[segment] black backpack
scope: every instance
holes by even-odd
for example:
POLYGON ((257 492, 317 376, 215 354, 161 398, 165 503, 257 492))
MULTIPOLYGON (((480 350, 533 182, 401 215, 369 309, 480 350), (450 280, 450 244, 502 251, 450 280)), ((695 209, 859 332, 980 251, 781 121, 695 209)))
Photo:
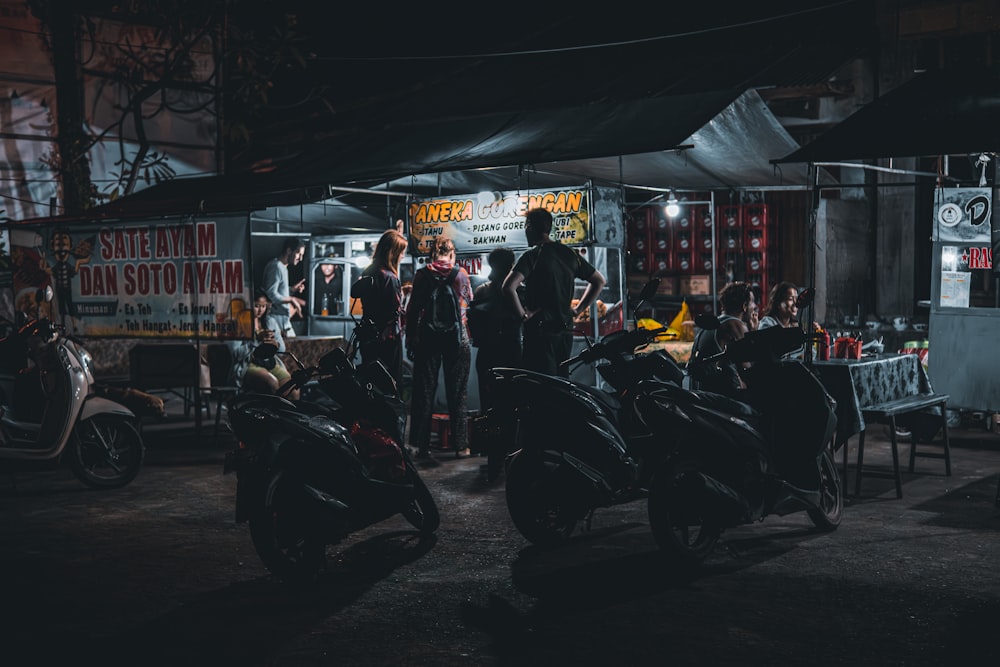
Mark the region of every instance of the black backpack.
POLYGON ((454 266, 448 276, 444 277, 433 276, 435 282, 424 310, 424 316, 422 322, 425 328, 436 333, 447 333, 456 331, 460 320, 458 299, 456 293, 452 288, 452 284, 459 271, 458 267, 454 266))

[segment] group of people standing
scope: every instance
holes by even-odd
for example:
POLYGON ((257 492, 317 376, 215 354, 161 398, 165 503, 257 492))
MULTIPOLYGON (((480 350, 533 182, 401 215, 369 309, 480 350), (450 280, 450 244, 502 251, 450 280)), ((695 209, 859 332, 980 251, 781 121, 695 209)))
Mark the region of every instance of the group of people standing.
POLYGON ((439 372, 443 367, 452 443, 458 453, 469 454, 467 388, 470 372, 472 339, 468 324, 470 308, 486 308, 490 320, 478 344, 477 369, 481 407, 487 410, 493 399, 489 369, 497 366, 519 367, 550 374, 565 373, 558 365, 571 355, 573 319, 596 300, 604 286, 606 278, 577 252, 551 239, 552 213, 539 207, 526 213, 525 232, 530 248, 516 259, 512 250, 498 247, 487 256, 491 270, 488 280, 473 293, 468 273, 457 264, 454 241, 443 236, 434 241, 427 263, 415 273, 409 297, 405 304, 398 269, 408 244, 405 236, 395 229, 385 231, 376 246, 372 262, 362 276, 372 281, 356 295, 362 300, 363 316, 375 331, 361 342, 362 364, 380 360, 399 382, 401 378, 404 335, 407 358, 414 364, 409 443, 421 458, 430 458, 431 422, 439 372), (587 288, 574 310, 571 303, 577 278, 587 281, 587 288))

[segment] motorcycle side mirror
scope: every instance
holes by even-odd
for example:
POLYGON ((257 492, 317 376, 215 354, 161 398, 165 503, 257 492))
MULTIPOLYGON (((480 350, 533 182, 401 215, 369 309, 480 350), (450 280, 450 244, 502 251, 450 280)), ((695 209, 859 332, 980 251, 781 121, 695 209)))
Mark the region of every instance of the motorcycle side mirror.
POLYGON ((646 301, 656 295, 660 282, 660 277, 654 277, 644 285, 639 295, 639 301, 642 302, 646 301))
POLYGON ((695 318, 695 325, 699 328, 707 330, 713 330, 718 329, 721 323, 717 316, 710 312, 705 312, 698 314, 695 318))
POLYGON ((806 307, 812 304, 815 298, 816 289, 811 287, 801 291, 796 301, 796 306, 801 309, 806 307))
POLYGON ((632 309, 632 313, 633 319, 638 319, 636 315, 640 307, 648 300, 654 297, 660 284, 660 278, 654 276, 643 286, 632 309))
POLYGON ((351 363, 344 349, 338 347, 332 350, 321 357, 318 363, 318 367, 322 373, 331 375, 336 374, 351 367, 351 363))
POLYGON ((256 365, 273 358, 278 352, 278 347, 272 343, 260 343, 253 351, 251 356, 256 365))

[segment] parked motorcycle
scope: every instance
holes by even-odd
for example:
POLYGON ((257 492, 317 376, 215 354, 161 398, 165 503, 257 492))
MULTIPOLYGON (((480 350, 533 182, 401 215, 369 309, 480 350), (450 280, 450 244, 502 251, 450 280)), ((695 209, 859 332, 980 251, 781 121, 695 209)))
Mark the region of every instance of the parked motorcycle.
MULTIPOLYGON (((642 352, 644 348, 666 332, 666 328, 615 331, 563 363, 571 369, 583 364, 593 364, 610 389, 595 388, 582 383, 521 369, 494 368, 495 402, 486 418, 485 434, 501 447, 512 450, 506 461, 505 493, 508 510, 515 527, 528 540, 539 545, 553 544, 571 535, 579 521, 590 518, 597 508, 612 506, 645 498, 653 471, 665 452, 663 438, 635 418, 634 403, 640 382, 654 378, 663 383, 681 383, 684 373, 670 356, 661 350, 642 352)), ((645 286, 633 311, 656 292, 658 279, 645 286)))
MULTIPOLYGON (((8 335, 0 341, 0 355, 6 361, 0 377, 0 465, 5 470, 18 471, 55 467, 66 457, 75 476, 88 487, 103 489, 119 488, 131 482, 139 472, 144 458, 144 448, 134 414, 122 404, 93 394, 94 381, 91 357, 80 342, 67 335, 65 329, 44 318, 26 320, 22 318, 19 326, 7 321, 8 335), (26 367, 29 359, 34 367, 26 367)), ((51 301, 51 287, 42 298, 51 301)))
MULTIPOLYGON (((432 534, 440 524, 439 508, 402 443, 406 415, 393 378, 380 362, 356 368, 345 351, 337 348, 323 356, 315 367, 302 367, 292 353, 282 353, 300 367, 278 391, 278 395, 241 394, 228 401, 228 421, 239 442, 227 456, 224 472, 237 472, 236 522, 248 522, 254 547, 267 569, 288 585, 299 586, 313 582, 324 567, 326 547, 357 531, 401 513, 422 534, 432 534), (316 386, 329 400, 291 402, 285 398, 291 390, 308 385, 316 386)), ((263 344, 253 353, 258 362, 278 353, 276 346, 263 344)))
MULTIPOLYGON (((751 362, 746 402, 714 394, 665 385, 640 393, 635 402, 639 418, 656 433, 669 434, 665 442, 671 453, 653 477, 648 504, 649 521, 657 543, 676 565, 686 568, 696 567, 710 554, 724 529, 760 521, 769 516, 805 511, 818 530, 834 531, 842 520, 843 500, 838 472, 830 447, 836 428, 835 402, 804 362, 782 357, 816 338, 799 328, 774 327, 748 333, 742 340, 730 343, 724 352, 707 358, 694 355, 688 368, 693 378, 713 370, 719 361, 751 362)), ((718 327, 720 321, 708 313, 696 318, 697 327, 710 330, 718 327)), ((813 291, 804 289, 800 307, 811 301, 813 291)))

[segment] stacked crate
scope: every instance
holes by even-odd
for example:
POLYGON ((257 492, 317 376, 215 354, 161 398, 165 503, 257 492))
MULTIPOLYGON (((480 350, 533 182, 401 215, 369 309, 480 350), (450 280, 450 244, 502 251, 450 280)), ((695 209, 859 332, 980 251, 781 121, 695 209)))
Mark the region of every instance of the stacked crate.
POLYGON ((742 205, 743 241, 743 255, 745 259, 745 270, 744 279, 755 288, 758 299, 766 299, 770 286, 774 284, 777 265, 777 255, 772 234, 772 225, 767 204, 742 205))
POLYGON ((699 278, 716 274, 720 286, 731 280, 745 280, 753 285, 759 299, 764 299, 775 280, 777 265, 777 252, 773 216, 767 204, 738 204, 713 207, 706 204, 687 204, 681 202, 679 215, 671 219, 667 216, 662 206, 646 206, 631 213, 626 234, 629 253, 627 272, 634 276, 661 276, 661 292, 687 294, 685 286, 698 284, 699 288, 705 282, 699 278), (679 292, 674 292, 670 282, 679 278, 679 292))

